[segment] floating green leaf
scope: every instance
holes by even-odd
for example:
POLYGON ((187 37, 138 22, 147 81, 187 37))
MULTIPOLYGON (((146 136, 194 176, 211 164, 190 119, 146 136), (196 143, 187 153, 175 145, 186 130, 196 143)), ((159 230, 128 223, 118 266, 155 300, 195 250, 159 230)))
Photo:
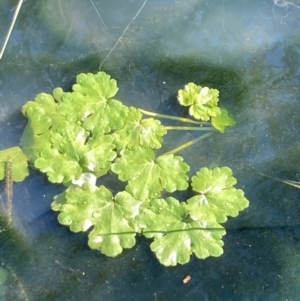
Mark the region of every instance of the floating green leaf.
POLYGON ((87 96, 96 100, 102 99, 106 100, 115 96, 118 91, 117 83, 115 79, 111 79, 110 75, 109 75, 104 72, 98 72, 97 74, 87 73, 88 74, 82 73, 76 76, 76 84, 73 85, 73 90, 83 95, 83 96, 87 96))
POLYGON ((213 126, 221 132, 224 133, 226 127, 231 126, 233 126, 235 123, 234 119, 233 119, 228 115, 228 111, 225 109, 221 109, 221 114, 215 117, 212 117, 211 120, 213 126))
POLYGON ((139 214, 140 209, 143 203, 137 200, 131 195, 125 191, 118 193, 114 198, 110 191, 103 186, 92 188, 85 187, 68 189, 65 194, 61 194, 52 204, 53 209, 61 211, 58 217, 59 222, 70 227, 72 232, 86 231, 94 226, 89 235, 89 239, 88 243, 91 248, 100 250, 104 254, 112 257, 116 256, 122 252, 123 248, 132 248, 135 244, 135 236, 139 229, 135 221, 135 217, 139 214))
POLYGON ((189 170, 189 166, 184 162, 182 157, 171 154, 167 155, 163 155, 156 158, 152 149, 138 146, 132 149, 125 149, 121 151, 121 157, 116 160, 112 167, 112 171, 116 173, 121 181, 129 181, 126 190, 138 199, 145 200, 151 198, 159 197, 163 189, 169 192, 172 192, 176 190, 185 190, 188 186, 187 179, 188 181, 187 171, 189 170))
POLYGON ((130 148, 134 146, 139 145, 154 148, 160 148, 162 141, 162 136, 168 132, 163 125, 159 121, 152 118, 142 119, 142 113, 137 109, 133 107, 130 107, 126 121, 124 127, 120 129, 115 131, 114 135, 117 148, 130 148))
POLYGON ((192 189, 200 194, 190 198, 187 202, 187 206, 190 212, 192 218, 210 223, 215 221, 221 223, 225 222, 228 216, 236 217, 240 211, 244 209, 250 204, 244 196, 244 192, 241 190, 233 187, 237 181, 232 175, 232 170, 228 167, 224 167, 220 168, 218 167, 213 169, 203 168, 194 176, 192 178, 192 189))
POLYGON ((45 93, 41 93, 36 96, 35 101, 28 101, 22 108, 22 113, 28 118, 28 122, 22 136, 21 141, 22 149, 32 163, 37 158, 38 158, 41 150, 49 148, 50 146, 49 136, 51 132, 56 130, 56 128, 66 119, 57 112, 57 104, 52 96, 45 93))
POLYGON ((11 160, 11 166, 12 180, 18 182, 23 181, 28 174, 29 174, 28 167, 27 158, 26 156, 19 147, 14 147, 0 151, 0 180, 3 180, 5 177, 5 169, 8 158, 11 160))
POLYGON ((50 140, 52 144, 52 148, 41 151, 40 156, 35 162, 35 167, 39 169, 48 175, 50 181, 57 183, 67 183, 79 177, 81 173, 88 170, 94 172, 99 176, 105 174, 110 168, 111 162, 115 157, 113 138, 112 136, 102 136, 95 141, 94 139, 87 141, 90 134, 81 127, 75 124, 65 122, 56 132, 51 135, 50 140))
POLYGON ((151 250, 155 253, 157 257, 162 264, 167 266, 187 263, 193 253, 199 258, 205 258, 209 256, 220 256, 223 252, 222 246, 223 246, 222 236, 225 235, 225 229, 216 222, 208 223, 204 225, 202 221, 196 220, 190 217, 186 203, 180 203, 172 197, 168 197, 166 201, 162 199, 156 199, 151 201, 151 205, 148 209, 144 209, 138 218, 139 225, 143 230, 144 235, 148 237, 153 237, 154 239, 150 246, 151 250))
POLYGON ((61 88, 56 88, 53 93, 60 103, 58 110, 69 121, 73 122, 77 121, 84 122, 84 128, 95 133, 107 133, 115 129, 122 127, 127 114, 127 108, 120 101, 109 99, 116 94, 118 90, 116 81, 104 72, 99 72, 96 74, 86 74, 82 73, 77 76, 77 83, 73 85, 73 92, 63 92, 61 88))
POLYGON ((197 85, 193 83, 188 83, 184 88, 178 91, 178 100, 181 105, 186 106, 190 106, 189 111, 190 115, 196 118, 196 119, 200 119, 206 121, 210 120, 211 117, 216 117, 221 113, 220 109, 217 105, 219 100, 219 91, 215 89, 210 89, 207 87, 202 87, 197 85))
POLYGON ((91 115, 83 122, 83 126, 86 130, 91 131, 96 135, 100 135, 123 127, 126 119, 128 108, 119 101, 115 100, 110 100, 103 104, 102 103, 98 104, 93 104, 91 111, 90 109, 91 115))

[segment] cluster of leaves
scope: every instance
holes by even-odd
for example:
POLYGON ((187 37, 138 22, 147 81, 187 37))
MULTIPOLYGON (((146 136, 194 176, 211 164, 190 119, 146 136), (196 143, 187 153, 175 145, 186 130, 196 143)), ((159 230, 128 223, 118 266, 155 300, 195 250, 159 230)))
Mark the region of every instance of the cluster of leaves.
MULTIPOLYGON (((63 184, 68 187, 62 194, 55 196, 51 209, 59 212, 58 219, 61 224, 68 226, 72 232, 89 231, 88 245, 93 249, 97 249, 108 256, 116 256, 122 252, 124 248, 132 248, 136 242, 135 238, 138 233, 154 240, 150 246, 161 263, 168 266, 187 263, 193 253, 198 257, 217 256, 222 255, 222 240, 225 230, 220 224, 226 221, 227 216, 237 216, 239 212, 249 205, 242 190, 234 188, 236 181, 230 168, 226 167, 212 169, 202 168, 191 180, 191 187, 196 194, 185 202, 180 202, 172 197, 162 199, 162 191, 173 192, 179 190, 186 190, 189 186, 189 166, 182 157, 169 153, 157 156, 154 151, 162 146, 164 136, 167 132, 167 127, 163 126, 159 120, 151 118, 144 118, 144 112, 134 107, 129 107, 114 98, 118 90, 116 81, 104 72, 93 74, 79 74, 71 92, 66 92, 57 87, 52 94, 40 93, 34 100, 26 102, 21 111, 29 119, 21 140, 22 149, 32 166, 47 174, 49 181, 63 184), (105 186, 97 186, 97 179, 109 172, 115 173, 121 181, 127 182, 126 188, 115 195, 105 186)), ((222 132, 228 126, 234 124, 226 111, 218 107, 218 90, 203 88, 190 82, 184 89, 179 91, 178 99, 181 104, 189 106, 191 115, 205 121, 210 120, 215 128, 222 132)))

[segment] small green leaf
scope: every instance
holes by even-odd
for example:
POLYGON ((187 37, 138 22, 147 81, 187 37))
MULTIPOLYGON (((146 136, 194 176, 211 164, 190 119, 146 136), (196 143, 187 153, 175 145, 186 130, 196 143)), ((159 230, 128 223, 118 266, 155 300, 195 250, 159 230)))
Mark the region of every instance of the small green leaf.
POLYGON ((221 109, 221 114, 215 117, 212 117, 211 122, 212 120, 212 125, 221 132, 224 133, 226 127, 231 126, 233 126, 235 123, 234 119, 232 118, 228 115, 228 111, 225 109, 221 109))
POLYGON ((32 163, 37 158, 38 158, 41 150, 49 148, 51 144, 49 140, 50 132, 55 131, 60 124, 66 119, 57 112, 57 104, 52 96, 45 93, 41 93, 36 96, 35 101, 29 101, 22 107, 22 111, 24 115, 28 118, 28 122, 22 136, 21 141, 21 145, 24 152, 32 163))
POLYGON ((232 170, 228 167, 217 168, 211 170, 207 168, 201 168, 199 172, 197 172, 196 176, 192 177, 192 189, 200 194, 190 198, 187 202, 187 206, 190 212, 190 214, 194 219, 210 223, 215 221, 221 223, 226 221, 228 216, 236 217, 240 211, 246 208, 249 204, 248 200, 244 197, 244 192, 241 190, 233 187, 237 181, 232 175, 232 170))
POLYGON ((73 179, 79 177, 82 172, 82 168, 80 165, 80 161, 87 149, 85 142, 89 134, 81 127, 74 124, 65 122, 51 135, 50 140, 53 144, 53 148, 45 149, 41 151, 40 156, 34 163, 35 167, 48 175, 50 181, 56 183, 67 183, 73 179))
POLYGON ((78 163, 78 160, 67 154, 62 154, 56 149, 46 149, 41 151, 41 155, 35 162, 35 167, 42 171, 42 172, 47 173, 48 180, 54 183, 68 183, 74 179, 78 178, 82 174, 82 169, 78 163))
POLYGON ((165 201, 162 199, 155 199, 151 201, 151 205, 149 209, 144 209, 137 219, 139 225, 143 230, 143 234, 148 237, 153 237, 154 239, 150 246, 151 250, 155 253, 158 259, 163 265, 170 266, 187 263, 190 259, 191 254, 195 254, 199 258, 205 258, 209 256, 220 256, 223 252, 223 245, 222 236, 226 234, 224 228, 217 223, 213 222, 204 226, 200 221, 194 220, 189 216, 189 212, 185 203, 180 203, 175 199, 170 197, 165 201))
POLYGON ((83 153, 83 155, 80 161, 81 166, 86 170, 95 173, 99 177, 105 174, 110 170, 111 166, 111 162, 115 159, 116 155, 116 151, 113 151, 115 147, 114 143, 114 139, 112 135, 102 135, 104 136, 94 137, 88 141, 87 145, 86 145, 89 150, 83 153))
POLYGON ((128 108, 121 103, 120 101, 112 99, 104 103, 97 103, 93 104, 91 109, 89 110, 90 114, 87 118, 83 123, 83 127, 87 130, 92 132, 96 135, 100 135, 105 133, 109 133, 111 130, 115 130, 123 127, 126 119, 128 108))
POLYGON ((162 141, 162 136, 166 134, 167 132, 166 128, 159 121, 152 118, 142 119, 142 113, 137 109, 133 107, 130 107, 126 121, 124 127, 114 132, 115 141, 117 148, 131 148, 137 145, 154 148, 160 148, 162 141))
POLYGON ((7 161, 10 160, 10 165, 12 177, 12 181, 19 182, 24 180, 25 178, 29 173, 28 168, 27 157, 22 151, 19 147, 14 147, 0 151, 0 180, 3 180, 5 178, 6 168, 7 161))
POLYGON ((218 116, 221 112, 218 106, 219 96, 219 91, 215 89, 211 89, 207 87, 202 87, 197 85, 193 83, 188 83, 185 88, 178 91, 178 100, 181 105, 186 106, 190 106, 189 111, 190 115, 196 118, 196 119, 200 119, 206 121, 210 120, 210 118, 218 116))
POLYGON ((95 100, 104 99, 106 100, 115 96, 118 91, 117 83, 115 79, 111 79, 110 75, 109 75, 104 72, 98 72, 97 74, 87 73, 88 74, 82 73, 77 75, 76 82, 73 86, 73 90, 85 96, 89 96, 95 100))
POLYGON ((154 151, 150 148, 136 147, 130 150, 126 149, 121 151, 121 157, 116 160, 114 164, 112 164, 112 171, 116 173, 121 181, 129 181, 126 190, 138 199, 144 200, 159 197, 163 189, 165 189, 169 192, 172 192, 176 190, 185 190, 188 186, 187 179, 188 181, 187 171, 189 170, 189 166, 184 162, 182 157, 171 154, 167 155, 162 155, 155 159, 154 151))
POLYGON ((184 89, 180 89, 178 92, 178 100, 181 105, 186 106, 190 106, 197 102, 197 98, 201 90, 201 86, 199 86, 193 83, 187 83, 189 84, 185 85, 184 89))

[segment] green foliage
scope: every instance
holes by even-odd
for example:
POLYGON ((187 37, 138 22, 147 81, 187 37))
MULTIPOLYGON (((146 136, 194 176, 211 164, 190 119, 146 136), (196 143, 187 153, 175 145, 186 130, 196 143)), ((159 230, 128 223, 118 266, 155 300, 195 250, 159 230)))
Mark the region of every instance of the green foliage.
POLYGON ((238 213, 249 205, 248 200, 244 197, 244 193, 241 189, 237 189, 233 187, 237 182, 236 180, 232 175, 232 170, 228 167, 217 168, 211 170, 207 168, 203 168, 192 177, 192 183, 191 185, 194 191, 198 192, 199 194, 189 199, 187 203, 188 208, 193 212, 191 216, 200 220, 204 220, 208 222, 215 222, 222 223, 226 221, 228 216, 236 217, 238 213))
POLYGON ((202 87, 197 85, 193 83, 188 83, 184 88, 178 91, 178 100, 181 105, 185 106, 189 106, 189 111, 190 115, 200 120, 209 121, 211 117, 217 117, 221 112, 218 106, 219 96, 219 91, 215 89, 210 89, 207 87, 202 87))
POLYGON ((121 155, 112 166, 112 171, 119 175, 119 179, 122 181, 128 181, 128 184, 126 188, 132 195, 139 199, 144 200, 159 197, 163 189, 169 192, 172 192, 176 190, 183 190, 187 189, 188 185, 187 181, 188 177, 186 174, 190 167, 184 162, 182 157, 176 156, 172 154, 160 156, 155 159, 155 155, 152 149, 138 146, 130 150, 126 149, 121 151, 121 155))
POLYGON ((10 161, 11 159, 11 169, 12 181, 14 181, 18 182, 23 181, 28 174, 28 167, 27 158, 26 156, 19 147, 14 147, 0 151, 0 180, 1 180, 5 179, 6 169, 6 164, 9 158, 10 161))
POLYGON ((93 225, 93 229, 89 234, 89 239, 88 244, 93 249, 98 249, 104 254, 108 256, 116 256, 122 252, 123 248, 132 248, 135 244, 135 238, 136 232, 139 232, 135 217, 138 215, 143 202, 136 199, 126 191, 119 192, 114 198, 110 191, 103 186, 98 187, 94 186, 88 187, 84 186, 69 189, 54 200, 52 204, 52 209, 61 212, 57 218, 61 224, 69 226, 71 231, 76 232, 89 230, 93 225))
MULTIPOLYGON (((115 257, 125 249, 133 247, 136 242, 136 235, 142 235, 153 240, 150 246, 160 262, 167 266, 187 263, 193 253, 199 258, 205 258, 209 256, 220 256, 223 252, 223 236, 226 230, 219 224, 226 221, 228 216, 234 217, 249 205, 242 190, 234 188, 236 181, 229 167, 211 169, 201 168, 191 180, 191 187, 195 193, 190 199, 180 202, 173 197, 163 198, 164 191, 169 193, 189 189, 189 178, 187 174, 190 168, 183 158, 174 154, 209 135, 204 135, 169 152, 157 156, 155 151, 163 145, 163 136, 167 134, 167 130, 203 130, 203 123, 190 119, 158 114, 127 106, 114 98, 118 90, 116 81, 104 72, 93 74, 79 74, 71 92, 66 92, 59 88, 55 88, 52 95, 42 93, 24 105, 21 112, 29 119, 21 140, 22 148, 33 166, 48 176, 49 181, 66 185, 68 189, 55 197, 51 205, 52 209, 59 212, 58 221, 74 232, 88 231, 88 245, 108 256, 115 257), (109 172, 115 173, 121 181, 128 182, 124 191, 119 191, 115 195, 106 187, 96 185, 97 179, 109 172), (156 117, 198 124, 198 127, 176 126, 164 126, 156 117), (149 114, 152 118, 143 118, 149 114)), ((180 104, 190 107, 189 113, 197 119, 211 122, 214 128, 222 132, 235 122, 228 116, 227 110, 218 108, 218 90, 206 88, 190 83, 177 93, 180 104)), ((18 157, 15 152, 11 157, 18 157)), ((6 152, 3 161, 7 158, 6 152)))
POLYGON ((222 237, 225 233, 225 229, 216 222, 212 221, 208 222, 205 219, 201 220, 196 218, 192 218, 193 211, 190 210, 185 202, 180 202, 172 197, 166 199, 168 200, 158 199, 151 201, 151 206, 143 211, 139 220, 141 226, 144 230, 144 235, 148 237, 153 237, 154 239, 150 246, 151 250, 155 253, 161 263, 167 266, 187 263, 190 259, 190 256, 193 252, 199 258, 205 258, 209 256, 220 256, 223 252, 222 248, 223 244, 222 237))
POLYGON ((234 119, 231 118, 228 114, 227 110, 225 109, 221 109, 221 113, 215 117, 212 117, 211 120, 213 126, 218 130, 223 133, 228 126, 233 126, 235 123, 234 119))

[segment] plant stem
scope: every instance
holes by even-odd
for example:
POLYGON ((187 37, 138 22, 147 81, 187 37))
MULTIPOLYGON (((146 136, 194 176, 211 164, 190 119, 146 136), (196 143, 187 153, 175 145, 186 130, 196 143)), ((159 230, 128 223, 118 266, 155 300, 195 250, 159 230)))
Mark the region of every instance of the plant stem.
POLYGON ((176 148, 161 155, 161 156, 170 154, 174 154, 184 149, 189 147, 194 144, 212 135, 214 133, 209 133, 205 134, 199 137, 184 144, 176 148))
POLYGON ((146 3, 149 0, 145 0, 143 4, 136 14, 124 30, 123 32, 116 42, 113 47, 109 52, 102 62, 99 67, 99 69, 100 71, 102 67, 105 62, 114 50, 126 32, 130 26, 138 16, 144 7, 146 3))
POLYGON ((11 25, 10 26, 7 34, 3 45, 0 54, 0 60, 1 60, 6 47, 10 37, 12 31, 16 20, 22 5, 23 1, 24 0, 20 0, 16 8, 11 25))
POLYGON ((203 131, 213 131, 216 130, 212 127, 194 127, 178 126, 166 126, 164 127, 168 130, 186 130, 203 131))
POLYGON ((13 190, 12 171, 12 158, 8 156, 7 159, 5 167, 5 183, 6 203, 6 208, 7 216, 9 224, 11 224, 12 220, 12 211, 13 207, 12 204, 13 190))
POLYGON ((210 125, 210 123, 206 122, 201 122, 193 120, 188 118, 184 118, 170 115, 160 114, 144 110, 143 109, 139 109, 140 112, 144 114, 149 116, 162 118, 167 119, 175 120, 187 123, 190 123, 202 125, 210 125))

